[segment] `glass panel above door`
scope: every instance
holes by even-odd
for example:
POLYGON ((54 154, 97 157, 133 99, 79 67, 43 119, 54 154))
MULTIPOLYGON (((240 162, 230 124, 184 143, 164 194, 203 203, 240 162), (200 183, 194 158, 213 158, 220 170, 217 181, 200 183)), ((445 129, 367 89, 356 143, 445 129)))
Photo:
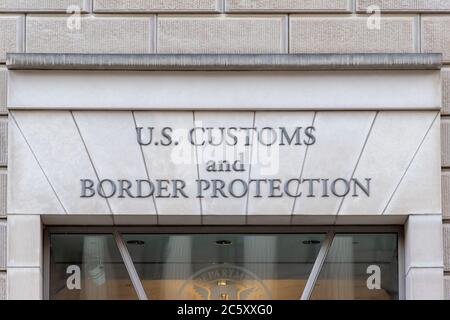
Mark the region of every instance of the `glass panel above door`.
POLYGON ((52 234, 50 238, 50 289, 49 298, 53 300, 120 300, 138 299, 112 234, 52 234))
POLYGON ((360 299, 369 300, 386 300, 399 298, 398 277, 398 246, 397 234, 336 234, 333 241, 311 296, 311 299, 338 299, 355 300, 360 299))
POLYGON ((124 239, 148 297, 153 300, 168 299, 207 300, 224 300, 299 299, 302 293, 325 236, 324 234, 155 234, 124 234, 124 239))
POLYGON ((112 235, 107 227, 105 230, 82 234, 59 231, 55 233, 49 232, 48 263, 48 298, 61 300, 96 299, 138 299, 135 289, 143 289, 149 300, 298 300, 302 298, 319 299, 364 299, 377 300, 401 298, 399 263, 399 234, 395 231, 369 231, 361 233, 348 233, 344 230, 317 228, 317 232, 310 228, 289 233, 268 233, 266 228, 257 233, 232 233, 234 230, 220 229, 222 233, 202 233, 214 231, 210 229, 191 228, 192 233, 149 233, 140 230, 133 234, 133 228, 127 228, 125 232, 112 235))

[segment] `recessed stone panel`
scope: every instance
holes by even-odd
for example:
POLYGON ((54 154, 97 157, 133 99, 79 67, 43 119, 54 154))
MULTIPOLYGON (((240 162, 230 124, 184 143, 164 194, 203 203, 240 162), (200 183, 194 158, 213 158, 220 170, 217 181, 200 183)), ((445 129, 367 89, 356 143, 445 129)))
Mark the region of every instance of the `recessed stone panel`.
POLYGON ((2 270, 6 270, 6 266, 7 246, 6 247, 7 241, 7 225, 6 220, 2 219, 0 219, 0 271, 2 270))
POLYGON ((442 166, 445 167, 450 167, 450 119, 446 118, 442 118, 441 123, 441 142, 442 162, 442 166))
POLYGON ((8 162, 8 118, 4 117, 1 117, 0 120, 0 166, 6 166, 8 162))
POLYGON ((318 0, 314 1, 304 0, 226 0, 226 11, 231 12, 343 12, 350 11, 350 5, 351 1, 347 0, 318 0))
POLYGON ((446 63, 450 62, 450 49, 448 45, 450 41, 450 32, 448 32, 450 25, 450 15, 426 15, 421 18, 421 34, 422 52, 429 53, 442 53, 444 62, 446 63))
POLYGON ((5 68, 0 66, 0 114, 8 112, 7 111, 6 105, 7 101, 7 69, 5 68))
POLYGON ((6 216, 7 210, 7 173, 5 169, 4 171, 0 171, 0 217, 6 216))
POLYGON ((0 300, 6 300, 7 298, 7 293, 6 295, 7 287, 7 280, 6 282, 7 277, 5 276, 7 276, 6 272, 1 272, 0 270, 0 300))
POLYGON ((449 271, 450 269, 450 224, 445 224, 444 222, 443 228, 444 252, 444 267, 445 271, 449 271))
POLYGON ((362 12, 367 12, 369 8, 369 13, 373 13, 373 9, 380 9, 385 12, 445 12, 450 11, 450 0, 357 0, 357 11, 362 12))
POLYGON ((27 52, 36 53, 48 52, 61 53, 149 53, 153 51, 153 21, 151 16, 138 16, 134 17, 124 16, 82 16, 78 21, 76 17, 72 18, 65 16, 48 16, 32 15, 27 17, 27 31, 26 36, 27 52))
POLYGON ((441 113, 444 115, 449 115, 450 113, 450 68, 444 68, 441 70, 442 82, 442 106, 441 113))
POLYGON ((379 28, 371 26, 371 21, 366 17, 313 16, 291 16, 290 19, 289 42, 290 46, 289 53, 382 53, 386 52, 397 53, 408 53, 416 52, 414 19, 411 17, 381 17, 379 28))
POLYGON ((23 52, 24 48, 24 24, 25 18, 21 15, 6 15, 0 14, 0 63, 4 63, 6 59, 6 52, 23 52))
POLYGON ((236 54, 253 53, 257 54, 268 53, 287 53, 284 35, 287 17, 279 16, 229 16, 225 17, 207 16, 158 16, 157 53, 232 53, 236 54))
POLYGON ((441 183, 442 203, 442 210, 443 216, 446 220, 450 218, 450 172, 448 171, 444 171, 442 172, 441 183))
POLYGON ((450 276, 444 276, 444 299, 446 300, 450 300, 450 276))
POLYGON ((0 3, 0 12, 58 12, 71 13, 79 11, 84 12, 89 11, 90 0, 2 0, 0 3))
POLYGON ((146 12, 214 12, 219 11, 219 0, 94 0, 94 12, 131 12, 135 13, 146 12))

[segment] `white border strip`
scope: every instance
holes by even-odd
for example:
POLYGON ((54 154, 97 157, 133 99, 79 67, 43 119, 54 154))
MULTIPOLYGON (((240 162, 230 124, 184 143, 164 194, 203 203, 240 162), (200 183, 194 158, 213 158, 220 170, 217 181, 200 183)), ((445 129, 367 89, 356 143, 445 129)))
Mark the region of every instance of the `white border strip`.
POLYGON ((129 71, 9 71, 8 105, 9 109, 62 109, 91 110, 95 109, 132 110, 314 110, 439 110, 441 103, 440 74, 438 70, 415 70, 409 71, 288 71, 259 72, 255 71, 166 72, 162 71, 149 72, 129 71))

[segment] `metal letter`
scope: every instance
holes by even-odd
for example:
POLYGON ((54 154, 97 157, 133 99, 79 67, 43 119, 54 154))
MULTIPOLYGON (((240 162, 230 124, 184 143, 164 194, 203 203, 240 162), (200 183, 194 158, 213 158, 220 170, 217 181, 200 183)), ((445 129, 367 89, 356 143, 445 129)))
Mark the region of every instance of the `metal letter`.
POLYGON ((94 185, 94 181, 89 179, 81 179, 81 188, 82 186, 81 194, 81 198, 89 198, 94 196, 95 194, 94 185), (90 192, 89 196, 86 191, 89 190, 90 192), (89 183, 89 185, 86 184, 89 183))

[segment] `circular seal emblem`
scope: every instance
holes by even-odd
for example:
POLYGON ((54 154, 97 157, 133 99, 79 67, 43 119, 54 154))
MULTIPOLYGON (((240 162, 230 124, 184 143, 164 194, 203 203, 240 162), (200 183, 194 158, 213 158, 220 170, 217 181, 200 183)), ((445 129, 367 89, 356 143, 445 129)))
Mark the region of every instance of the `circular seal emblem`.
POLYGON ((179 294, 179 299, 196 300, 270 300, 271 296, 270 292, 262 281, 252 272, 242 267, 228 264, 224 264, 206 267, 197 272, 182 285, 179 294))

